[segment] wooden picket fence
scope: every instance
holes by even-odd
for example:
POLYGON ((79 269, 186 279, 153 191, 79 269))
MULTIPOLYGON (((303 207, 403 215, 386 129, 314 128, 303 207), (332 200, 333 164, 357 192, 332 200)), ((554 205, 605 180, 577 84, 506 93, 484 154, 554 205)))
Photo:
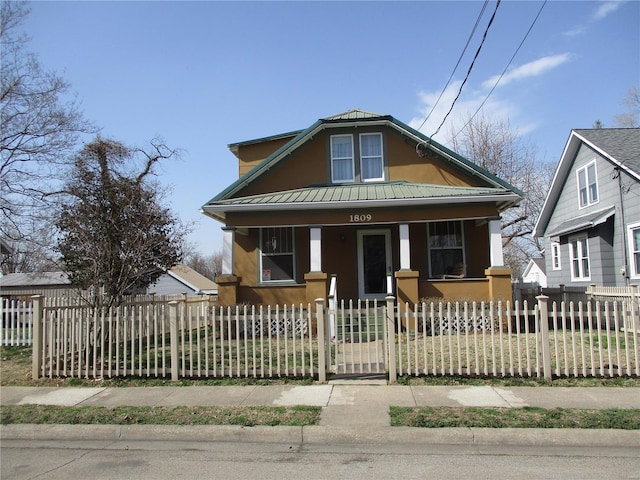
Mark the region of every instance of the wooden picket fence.
POLYGON ((392 296, 381 302, 349 302, 327 308, 322 300, 307 305, 266 307, 244 306, 220 307, 206 297, 195 301, 143 302, 102 310, 75 305, 64 306, 35 296, 31 310, 33 341, 33 376, 93 378, 135 377, 180 379, 191 378, 249 377, 253 378, 312 377, 323 383, 334 374, 358 375, 371 373, 386 375, 392 384, 400 376, 435 375, 541 377, 608 377, 640 375, 638 302, 598 302, 549 304, 543 295, 534 305, 502 303, 424 303, 416 305, 399 305, 392 296))

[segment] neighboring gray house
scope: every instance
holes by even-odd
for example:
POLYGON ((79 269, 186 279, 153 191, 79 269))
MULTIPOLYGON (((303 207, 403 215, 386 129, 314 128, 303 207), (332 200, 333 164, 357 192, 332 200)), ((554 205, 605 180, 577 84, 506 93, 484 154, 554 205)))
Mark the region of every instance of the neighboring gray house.
POLYGON ((185 293, 189 296, 209 294, 210 295, 217 295, 218 288, 216 283, 208 279, 189 267, 182 265, 175 266, 159 277, 155 284, 148 287, 147 293, 153 293, 157 295, 176 295, 185 293))
POLYGON ((640 284, 640 128, 626 129, 578 129, 572 131, 558 165, 548 194, 534 229, 534 237, 544 237, 547 281, 550 288, 561 285, 582 286, 593 284, 600 286, 623 286, 629 284, 640 284))

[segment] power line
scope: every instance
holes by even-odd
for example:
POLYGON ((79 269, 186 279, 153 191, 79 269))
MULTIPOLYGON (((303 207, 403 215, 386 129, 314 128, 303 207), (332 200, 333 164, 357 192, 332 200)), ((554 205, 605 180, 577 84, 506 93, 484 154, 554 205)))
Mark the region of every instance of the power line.
POLYGON ((463 127, 452 137, 452 141, 467 127, 479 112, 482 108, 501 80, 513 61, 532 30, 548 0, 544 0, 544 1, 533 21, 505 68, 500 75, 487 95, 478 108, 463 127))
POLYGON ((432 134, 431 137, 435 136, 438 133, 448 117, 461 94, 462 90, 468 79, 475 63, 476 59, 477 59, 488 34, 488 31, 491 26, 493 22, 498 8, 502 0, 497 0, 496 6, 487 26, 483 35, 482 40, 470 65, 466 75, 459 89, 458 93, 453 101, 451 106, 435 133, 432 134))
POLYGON ((458 59, 456 64, 453 69, 445 85, 438 98, 432 107, 424 120, 421 124, 418 130, 420 130, 428 120, 438 104, 450 83, 470 43, 470 42, 474 35, 488 4, 489 0, 485 0, 482 8, 476 20, 476 22, 458 59))

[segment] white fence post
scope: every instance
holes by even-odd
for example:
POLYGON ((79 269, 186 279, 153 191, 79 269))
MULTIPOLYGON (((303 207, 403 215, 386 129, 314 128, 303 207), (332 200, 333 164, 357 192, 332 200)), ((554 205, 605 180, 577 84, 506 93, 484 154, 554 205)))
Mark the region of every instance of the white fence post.
POLYGON ((552 379, 551 362, 549 337, 548 316, 548 296, 542 295, 536 297, 538 303, 539 311, 538 328, 541 335, 541 345, 544 377, 547 381, 552 379))
POLYGON ((318 349, 318 381, 325 384, 327 380, 326 375, 326 363, 325 346, 327 341, 326 336, 324 313, 324 299, 320 298, 315 300, 316 304, 318 349))
POLYGON ((42 359, 42 331, 43 309, 43 297, 40 295, 35 295, 31 297, 33 301, 32 312, 33 317, 32 336, 32 378, 35 379, 40 378, 42 359))
POLYGON ((179 343, 178 332, 178 305, 182 302, 176 301, 170 301, 169 306, 170 339, 171 363, 171 377, 172 381, 179 381, 179 362, 178 347, 179 343))
POLYGON ((396 297, 390 296, 385 297, 386 303, 387 340, 388 352, 389 383, 394 385, 397 381, 396 349, 395 334, 395 310, 394 305, 396 297))

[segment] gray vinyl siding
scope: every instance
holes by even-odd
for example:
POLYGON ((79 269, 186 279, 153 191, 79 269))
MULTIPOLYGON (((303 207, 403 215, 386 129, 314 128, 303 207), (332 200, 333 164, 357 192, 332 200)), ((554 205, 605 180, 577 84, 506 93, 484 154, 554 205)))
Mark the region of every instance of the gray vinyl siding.
POLYGON ((637 180, 622 173, 622 195, 625 209, 621 208, 619 183, 614 165, 586 145, 581 145, 567 176, 545 233, 546 267, 549 287, 556 287, 561 284, 578 286, 593 283, 599 285, 614 285, 621 286, 626 284, 625 277, 620 273, 625 263, 625 252, 629 245, 625 241, 627 224, 640 221, 640 186, 637 180), (578 217, 607 209, 615 205, 615 214, 603 224, 584 232, 577 232, 561 236, 559 240, 561 261, 561 270, 553 270, 552 263, 550 232, 561 228, 563 224, 578 217), (572 282, 569 243, 569 239, 580 233, 587 233, 590 265, 590 281, 572 282), (579 207, 579 197, 576 171, 592 162, 596 161, 596 170, 598 186, 598 203, 582 208, 579 207), (621 219, 624 209, 625 220, 621 219))
POLYGON ((162 274, 156 282, 156 283, 148 288, 148 293, 154 293, 157 295, 173 295, 186 293, 190 295, 194 295, 194 291, 173 277, 167 274, 162 274))

